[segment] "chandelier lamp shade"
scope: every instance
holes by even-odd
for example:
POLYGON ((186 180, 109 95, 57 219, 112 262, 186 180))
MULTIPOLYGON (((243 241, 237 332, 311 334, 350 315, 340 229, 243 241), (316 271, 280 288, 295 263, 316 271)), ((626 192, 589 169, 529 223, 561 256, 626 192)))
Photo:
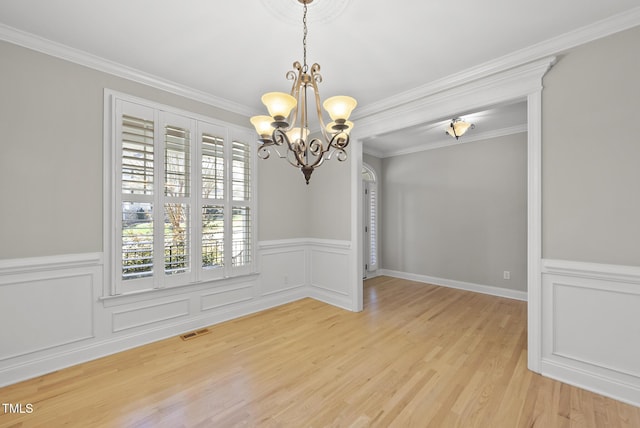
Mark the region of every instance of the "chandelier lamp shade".
POLYGON ((452 120, 449 126, 446 130, 446 133, 453 137, 457 140, 463 135, 467 132, 467 130, 475 128, 474 124, 469 123, 458 117, 452 120))
POLYGON ((250 120, 259 136, 258 156, 263 159, 269 158, 272 148, 279 157, 287 159, 292 166, 299 168, 308 184, 313 171, 325 161, 335 156, 340 162, 347 159, 346 147, 348 146, 353 123, 348 120, 357 103, 354 98, 347 96, 335 96, 327 99, 321 104, 332 120, 326 125, 323 116, 318 88, 318 84, 322 82, 319 65, 315 62, 310 68, 307 64, 306 52, 307 22, 307 6, 314 0, 297 0, 304 6, 303 19, 304 32, 303 39, 303 64, 297 61, 293 63, 293 69, 286 74, 287 80, 293 81, 290 93, 270 92, 263 95, 261 101, 267 107, 268 115, 253 116, 250 120), (309 109, 315 109, 318 122, 312 132, 309 120, 309 109))

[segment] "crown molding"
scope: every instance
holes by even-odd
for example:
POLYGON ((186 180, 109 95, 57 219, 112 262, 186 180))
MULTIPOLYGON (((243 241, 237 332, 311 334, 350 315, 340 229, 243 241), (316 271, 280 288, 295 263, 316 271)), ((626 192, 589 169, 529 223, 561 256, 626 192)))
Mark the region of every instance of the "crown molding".
POLYGON ((386 151, 370 150, 363 146, 363 152, 381 158, 385 158, 404 155, 417 153, 440 148, 454 146, 479 141, 483 141, 500 137, 527 132, 527 124, 513 126, 481 133, 466 134, 458 140, 453 140, 452 137, 448 139, 444 139, 428 143, 421 146, 415 146, 405 149, 386 151))
POLYGON ((465 70, 373 103, 361 107, 354 114, 354 120, 356 120, 415 101, 474 81, 548 56, 553 56, 569 49, 607 36, 640 25, 640 6, 627 11, 564 34, 530 46, 465 70))
POLYGON ((156 88, 168 92, 210 105, 227 111, 245 116, 250 116, 255 112, 247 106, 198 90, 177 83, 106 59, 38 36, 0 23, 0 40, 24 47, 42 53, 102 72, 156 88))
POLYGON ((377 158, 382 159, 389 156, 386 153, 369 147, 363 144, 363 153, 369 155, 373 156, 377 158))
POLYGON ((443 117, 449 117, 461 111, 493 105, 509 100, 519 100, 523 98, 523 94, 533 93, 542 89, 542 77, 556 62, 556 57, 548 57, 481 78, 468 83, 450 88, 428 97, 419 98, 395 107, 358 119, 358 137, 363 139, 405 128, 439 120, 443 117))

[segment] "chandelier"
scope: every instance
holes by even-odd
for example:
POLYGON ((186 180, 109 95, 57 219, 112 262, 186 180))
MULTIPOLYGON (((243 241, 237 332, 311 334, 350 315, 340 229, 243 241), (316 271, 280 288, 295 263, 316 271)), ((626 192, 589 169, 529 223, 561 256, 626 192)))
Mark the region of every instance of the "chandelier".
POLYGON ((354 98, 346 96, 336 96, 326 99, 322 105, 329 115, 332 121, 325 126, 317 84, 322 82, 319 64, 314 63, 310 68, 307 64, 307 6, 314 0, 297 0, 304 5, 303 18, 303 65, 297 61, 293 63, 293 69, 286 74, 287 80, 293 80, 293 85, 290 94, 279 92, 270 92, 263 95, 261 99, 268 111, 269 115, 254 116, 250 120, 259 135, 258 157, 265 160, 271 155, 270 148, 274 149, 280 158, 286 158, 291 165, 300 169, 308 185, 313 171, 327 159, 331 159, 334 154, 339 161, 347 160, 346 148, 349 143, 349 135, 354 123, 348 120, 357 103, 354 98), (312 133, 308 118, 308 109, 315 107, 319 129, 312 133), (313 101, 309 96, 313 92, 313 101))
POLYGON ((455 137, 457 141, 461 136, 465 134, 468 129, 474 129, 475 125, 467 122, 462 119, 458 117, 452 120, 449 126, 446 130, 446 133, 453 137, 455 137))

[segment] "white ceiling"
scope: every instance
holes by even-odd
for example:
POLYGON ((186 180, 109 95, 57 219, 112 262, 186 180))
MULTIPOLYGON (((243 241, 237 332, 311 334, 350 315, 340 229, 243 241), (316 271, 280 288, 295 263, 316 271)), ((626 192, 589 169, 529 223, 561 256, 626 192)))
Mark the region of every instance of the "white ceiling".
MULTIPOLYGON (((132 0, 88 1, 84 0, 1 0, 0 5, 0 24, 58 43, 216 97, 231 101, 256 114, 262 112, 260 94, 270 91, 289 91, 290 83, 284 77, 294 61, 302 61, 302 5, 296 0, 215 1, 132 0)), ((308 63, 320 63, 323 79, 320 88, 322 98, 340 94, 350 95, 358 99, 360 107, 373 106, 393 96, 477 66, 616 15, 638 11, 638 0, 458 0, 454 2, 442 0, 315 0, 309 7, 308 63)), ((426 125, 407 131, 407 140, 392 150, 410 150, 415 141, 427 139, 422 131, 435 128, 426 125)), ((366 143, 372 151, 389 152, 383 145, 390 144, 391 136, 381 136, 366 143)), ((493 131, 478 118, 476 133, 493 131)), ((499 128, 521 125, 506 121, 495 121, 499 128)), ((502 106, 488 116, 509 110, 502 106)), ((432 131, 441 140, 439 131, 432 131)))

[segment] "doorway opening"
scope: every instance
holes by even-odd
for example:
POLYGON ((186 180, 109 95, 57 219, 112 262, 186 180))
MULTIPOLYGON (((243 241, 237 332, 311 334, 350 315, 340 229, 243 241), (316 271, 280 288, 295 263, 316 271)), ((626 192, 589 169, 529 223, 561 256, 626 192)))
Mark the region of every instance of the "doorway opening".
POLYGON ((363 279, 374 276, 378 268, 378 191, 378 186, 375 172, 372 167, 363 163, 362 173, 363 205, 363 223, 363 279))

